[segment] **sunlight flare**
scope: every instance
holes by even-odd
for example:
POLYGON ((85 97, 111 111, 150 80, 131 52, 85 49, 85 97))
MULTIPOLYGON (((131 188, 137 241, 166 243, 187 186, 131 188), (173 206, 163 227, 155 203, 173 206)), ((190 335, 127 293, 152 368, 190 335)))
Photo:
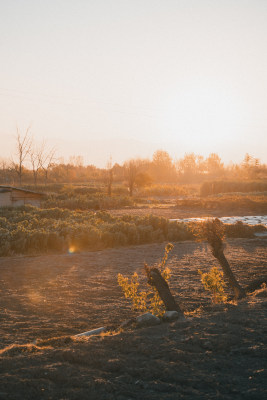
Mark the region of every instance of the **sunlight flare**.
POLYGON ((75 246, 73 245, 71 245, 68 250, 68 253, 71 254, 75 253, 77 250, 75 246))

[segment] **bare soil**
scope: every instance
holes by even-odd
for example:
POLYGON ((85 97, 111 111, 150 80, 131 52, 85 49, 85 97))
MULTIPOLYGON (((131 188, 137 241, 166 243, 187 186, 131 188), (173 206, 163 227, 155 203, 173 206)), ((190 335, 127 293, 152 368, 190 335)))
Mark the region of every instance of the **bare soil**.
MULTIPOLYGON (((160 260, 164 251, 164 244, 147 245, 77 254, 49 255, 32 257, 9 257, 0 259, 0 321, 0 399, 105 399, 109 400, 150 399, 265 399, 267 395, 267 317, 267 304, 266 291, 261 291, 261 297, 250 296, 236 304, 212 305, 208 293, 204 291, 197 270, 206 271, 217 264, 206 245, 193 242, 176 243, 169 259, 169 266, 172 271, 171 290, 184 310, 195 313, 187 313, 185 320, 152 327, 126 330, 116 335, 96 336, 80 340, 73 338, 75 334, 106 325, 116 327, 125 320, 135 315, 117 284, 117 274, 131 275, 135 271, 141 274, 144 261, 152 266, 160 260)), ((245 285, 258 276, 266 274, 266 239, 236 239, 228 242, 226 254, 241 284, 245 285)))

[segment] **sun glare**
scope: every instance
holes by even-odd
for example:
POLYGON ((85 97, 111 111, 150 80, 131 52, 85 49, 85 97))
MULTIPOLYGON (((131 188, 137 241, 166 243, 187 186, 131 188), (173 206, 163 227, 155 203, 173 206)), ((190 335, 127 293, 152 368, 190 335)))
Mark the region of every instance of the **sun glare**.
POLYGON ((76 251, 76 250, 75 246, 71 245, 68 250, 68 253, 71 254, 75 253, 76 251))

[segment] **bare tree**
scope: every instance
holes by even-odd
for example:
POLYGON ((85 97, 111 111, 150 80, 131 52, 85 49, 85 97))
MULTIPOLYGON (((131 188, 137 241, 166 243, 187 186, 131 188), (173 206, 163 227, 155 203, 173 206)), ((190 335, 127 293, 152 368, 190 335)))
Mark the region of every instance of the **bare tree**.
POLYGON ((37 183, 37 180, 39 171, 42 166, 43 159, 45 154, 45 142, 43 142, 40 147, 32 147, 29 154, 30 156, 30 160, 32 168, 34 184, 36 187, 37 183))
POLYGON ((83 156, 79 155, 77 156, 70 156, 69 159, 69 165, 71 165, 75 167, 79 167, 79 168, 83 167, 84 163, 83 156))
POLYGON ((142 172, 147 162, 146 160, 138 159, 133 159, 129 160, 124 163, 125 175, 127 182, 130 197, 131 196, 133 195, 133 190, 136 185, 139 174, 142 172))
POLYGON ((29 133, 30 131, 30 125, 26 130, 26 132, 22 135, 19 130, 17 126, 16 131, 16 144, 17 162, 13 160, 12 161, 12 166, 13 170, 17 173, 19 181, 19 185, 21 186, 22 181, 23 169, 25 161, 27 157, 28 156, 32 146, 32 138, 29 133))
POLYGON ((51 167, 52 167, 56 160, 55 156, 56 150, 57 149, 53 148, 52 149, 46 152, 43 148, 43 150, 40 163, 41 167, 44 172, 45 176, 45 184, 47 184, 48 177, 48 173, 51 167))
POLYGON ((106 170, 106 179, 105 179, 107 186, 107 193, 111 198, 112 192, 113 174, 112 160, 111 156, 108 162, 107 161, 106 170))

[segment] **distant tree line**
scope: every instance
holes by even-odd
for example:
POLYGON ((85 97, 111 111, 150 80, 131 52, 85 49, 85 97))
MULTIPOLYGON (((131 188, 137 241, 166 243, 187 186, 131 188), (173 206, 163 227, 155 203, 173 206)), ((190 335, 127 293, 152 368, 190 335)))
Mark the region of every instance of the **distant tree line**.
POLYGON ((23 135, 17 128, 14 156, 9 160, 0 157, 0 183, 8 185, 38 184, 57 183, 83 183, 94 182, 101 183, 107 187, 107 194, 111 196, 113 183, 122 183, 128 187, 129 195, 132 195, 135 189, 153 184, 199 184, 209 182, 206 187, 207 193, 216 192, 216 185, 211 186, 211 181, 226 181, 230 180, 241 181, 255 180, 259 181, 267 179, 267 166, 251 155, 246 154, 243 161, 239 164, 224 165, 217 153, 211 153, 207 158, 193 153, 187 154, 181 159, 172 159, 168 152, 163 150, 158 150, 154 152, 152 159, 144 159, 138 158, 127 160, 121 165, 117 163, 113 164, 111 158, 107 163, 106 168, 99 168, 93 165, 84 165, 82 156, 73 156, 66 162, 56 156, 56 150, 47 146, 44 141, 38 146, 32 138, 29 127, 23 135))

